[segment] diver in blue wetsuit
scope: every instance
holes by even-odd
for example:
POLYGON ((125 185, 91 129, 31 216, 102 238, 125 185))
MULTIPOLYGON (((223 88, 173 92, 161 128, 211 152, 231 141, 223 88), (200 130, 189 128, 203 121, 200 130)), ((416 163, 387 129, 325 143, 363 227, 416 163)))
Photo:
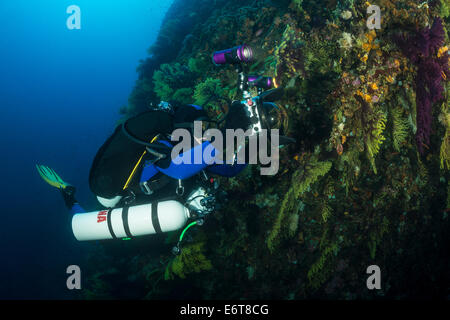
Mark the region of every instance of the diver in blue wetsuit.
MULTIPOLYGON (((247 164, 216 164, 202 154, 200 162, 178 163, 172 159, 172 147, 171 134, 175 128, 192 129, 194 121, 209 121, 202 108, 194 105, 182 105, 161 103, 158 108, 140 114, 117 126, 114 132, 97 152, 90 171, 89 182, 91 190, 106 210, 87 212, 80 205, 75 197, 75 187, 66 182, 51 168, 41 165, 36 165, 40 175, 48 184, 59 189, 66 205, 72 214, 72 230, 76 239, 80 241, 111 239, 127 239, 138 236, 175 231, 185 226, 178 243, 173 250, 177 255, 180 251, 180 245, 185 231, 194 225, 202 225, 205 218, 220 206, 220 199, 225 198, 216 181, 207 175, 212 174, 228 177, 235 176, 245 168, 247 164)), ((250 121, 239 102, 234 102, 224 121, 226 129, 247 129, 250 125, 250 121)), ((206 140, 183 152, 178 156, 194 160, 196 148, 204 149, 212 143, 206 140)), ((218 154, 214 148, 209 157, 215 158, 218 154)))
MULTIPOLYGON (((214 179, 210 178, 209 173, 231 178, 241 172, 249 161, 253 164, 255 149, 246 148, 241 138, 235 150, 234 143, 227 143, 228 136, 224 133, 227 129, 249 131, 248 137, 266 137, 265 131, 270 129, 270 140, 271 154, 277 155, 280 146, 295 142, 295 139, 280 135, 277 130, 272 134, 272 128, 281 127, 285 124, 283 117, 284 112, 273 102, 280 99, 284 91, 277 88, 275 79, 268 77, 247 75, 244 64, 250 62, 253 56, 251 48, 244 45, 213 53, 213 61, 216 66, 229 64, 234 66, 237 73, 237 86, 243 100, 232 102, 223 122, 211 121, 204 110, 200 106, 161 102, 157 107, 129 119, 119 125, 97 152, 89 174, 89 187, 106 210, 87 212, 79 205, 75 198, 75 188, 61 179, 52 168, 38 165, 37 170, 44 180, 61 191, 66 205, 73 214, 72 221, 72 229, 77 241, 128 238, 137 236, 167 232, 178 230, 191 221, 181 234, 176 253, 186 230, 193 225, 201 225, 206 216, 216 210, 223 195, 214 179), (195 136, 195 121, 201 121, 208 124, 214 122, 222 134, 225 150, 216 150, 215 137, 207 138, 195 136), (178 145, 173 144, 176 129, 184 129, 190 131, 191 146, 176 153, 178 145), (245 149, 245 163, 240 165, 241 156, 245 149), (224 159, 233 159, 232 164, 222 163, 224 159), (205 154, 204 149, 212 151, 205 154)), ((257 140, 258 152, 265 149, 268 139, 257 140)))
MULTIPOLYGON (((145 204, 163 198, 175 198, 184 201, 198 188, 212 183, 207 174, 209 173, 227 177, 232 177, 238 174, 245 168, 247 164, 210 164, 212 159, 202 159, 202 163, 177 164, 171 157, 170 152, 174 146, 169 137, 174 128, 181 128, 192 129, 193 121, 210 121, 200 106, 161 102, 157 108, 134 117, 117 127, 115 131, 99 150, 93 162, 89 180, 91 190, 96 195, 99 202, 106 208, 112 208, 120 206, 145 204), (199 179, 199 174, 204 179, 199 179)), ((42 178, 48 183, 60 190, 66 205, 72 214, 85 212, 75 198, 75 187, 63 181, 54 170, 46 166, 38 165, 37 169, 42 178)), ((225 128, 230 129, 247 128, 250 123, 239 102, 232 105, 225 119, 225 128)), ((195 148, 205 149, 211 142, 206 140, 180 156, 188 157, 194 160, 195 148)))

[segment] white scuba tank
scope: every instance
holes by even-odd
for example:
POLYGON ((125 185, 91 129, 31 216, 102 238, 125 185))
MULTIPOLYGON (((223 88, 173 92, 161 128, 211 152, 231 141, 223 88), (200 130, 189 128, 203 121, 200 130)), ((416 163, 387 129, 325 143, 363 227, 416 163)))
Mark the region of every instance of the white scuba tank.
POLYGON ((86 213, 75 214, 72 219, 72 228, 75 238, 79 241, 110 239, 132 237, 172 231, 182 228, 186 223, 189 217, 189 209, 179 202, 174 200, 158 202, 130 207, 111 209, 86 213))

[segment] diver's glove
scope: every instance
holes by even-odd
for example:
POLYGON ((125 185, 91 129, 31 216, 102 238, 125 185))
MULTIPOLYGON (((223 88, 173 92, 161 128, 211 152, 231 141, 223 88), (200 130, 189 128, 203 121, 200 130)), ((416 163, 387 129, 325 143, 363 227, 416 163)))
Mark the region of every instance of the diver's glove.
POLYGON ((69 209, 71 209, 77 201, 75 198, 75 194, 76 188, 74 187, 69 185, 64 188, 60 188, 61 193, 66 206, 69 209))

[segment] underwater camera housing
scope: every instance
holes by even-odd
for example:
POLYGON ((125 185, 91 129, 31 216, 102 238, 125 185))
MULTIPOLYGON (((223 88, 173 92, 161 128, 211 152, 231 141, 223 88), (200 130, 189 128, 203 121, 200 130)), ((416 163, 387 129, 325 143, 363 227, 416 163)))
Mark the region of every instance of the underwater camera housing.
POLYGON ((246 67, 245 65, 253 61, 255 57, 255 50, 246 44, 244 44, 232 48, 214 52, 212 56, 212 60, 216 66, 226 65, 230 65, 234 66, 238 74, 237 85, 239 90, 242 94, 241 104, 244 106, 246 113, 250 120, 251 124, 252 135, 257 135, 264 129, 268 130, 277 128, 281 130, 286 123, 285 115, 282 109, 278 107, 275 103, 268 101, 273 101, 281 98, 282 92, 278 87, 274 78, 265 76, 255 75, 250 75, 245 72, 246 67), (257 95, 253 89, 256 89, 257 95))

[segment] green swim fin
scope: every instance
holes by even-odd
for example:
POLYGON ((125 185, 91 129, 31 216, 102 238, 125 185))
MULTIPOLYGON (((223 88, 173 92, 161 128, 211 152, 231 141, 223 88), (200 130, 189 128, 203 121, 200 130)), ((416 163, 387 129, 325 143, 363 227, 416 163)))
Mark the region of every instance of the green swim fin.
POLYGON ((71 185, 65 182, 61 179, 61 178, 54 170, 49 167, 41 165, 36 165, 37 170, 40 175, 45 182, 54 187, 60 189, 64 189, 66 188, 71 185))

